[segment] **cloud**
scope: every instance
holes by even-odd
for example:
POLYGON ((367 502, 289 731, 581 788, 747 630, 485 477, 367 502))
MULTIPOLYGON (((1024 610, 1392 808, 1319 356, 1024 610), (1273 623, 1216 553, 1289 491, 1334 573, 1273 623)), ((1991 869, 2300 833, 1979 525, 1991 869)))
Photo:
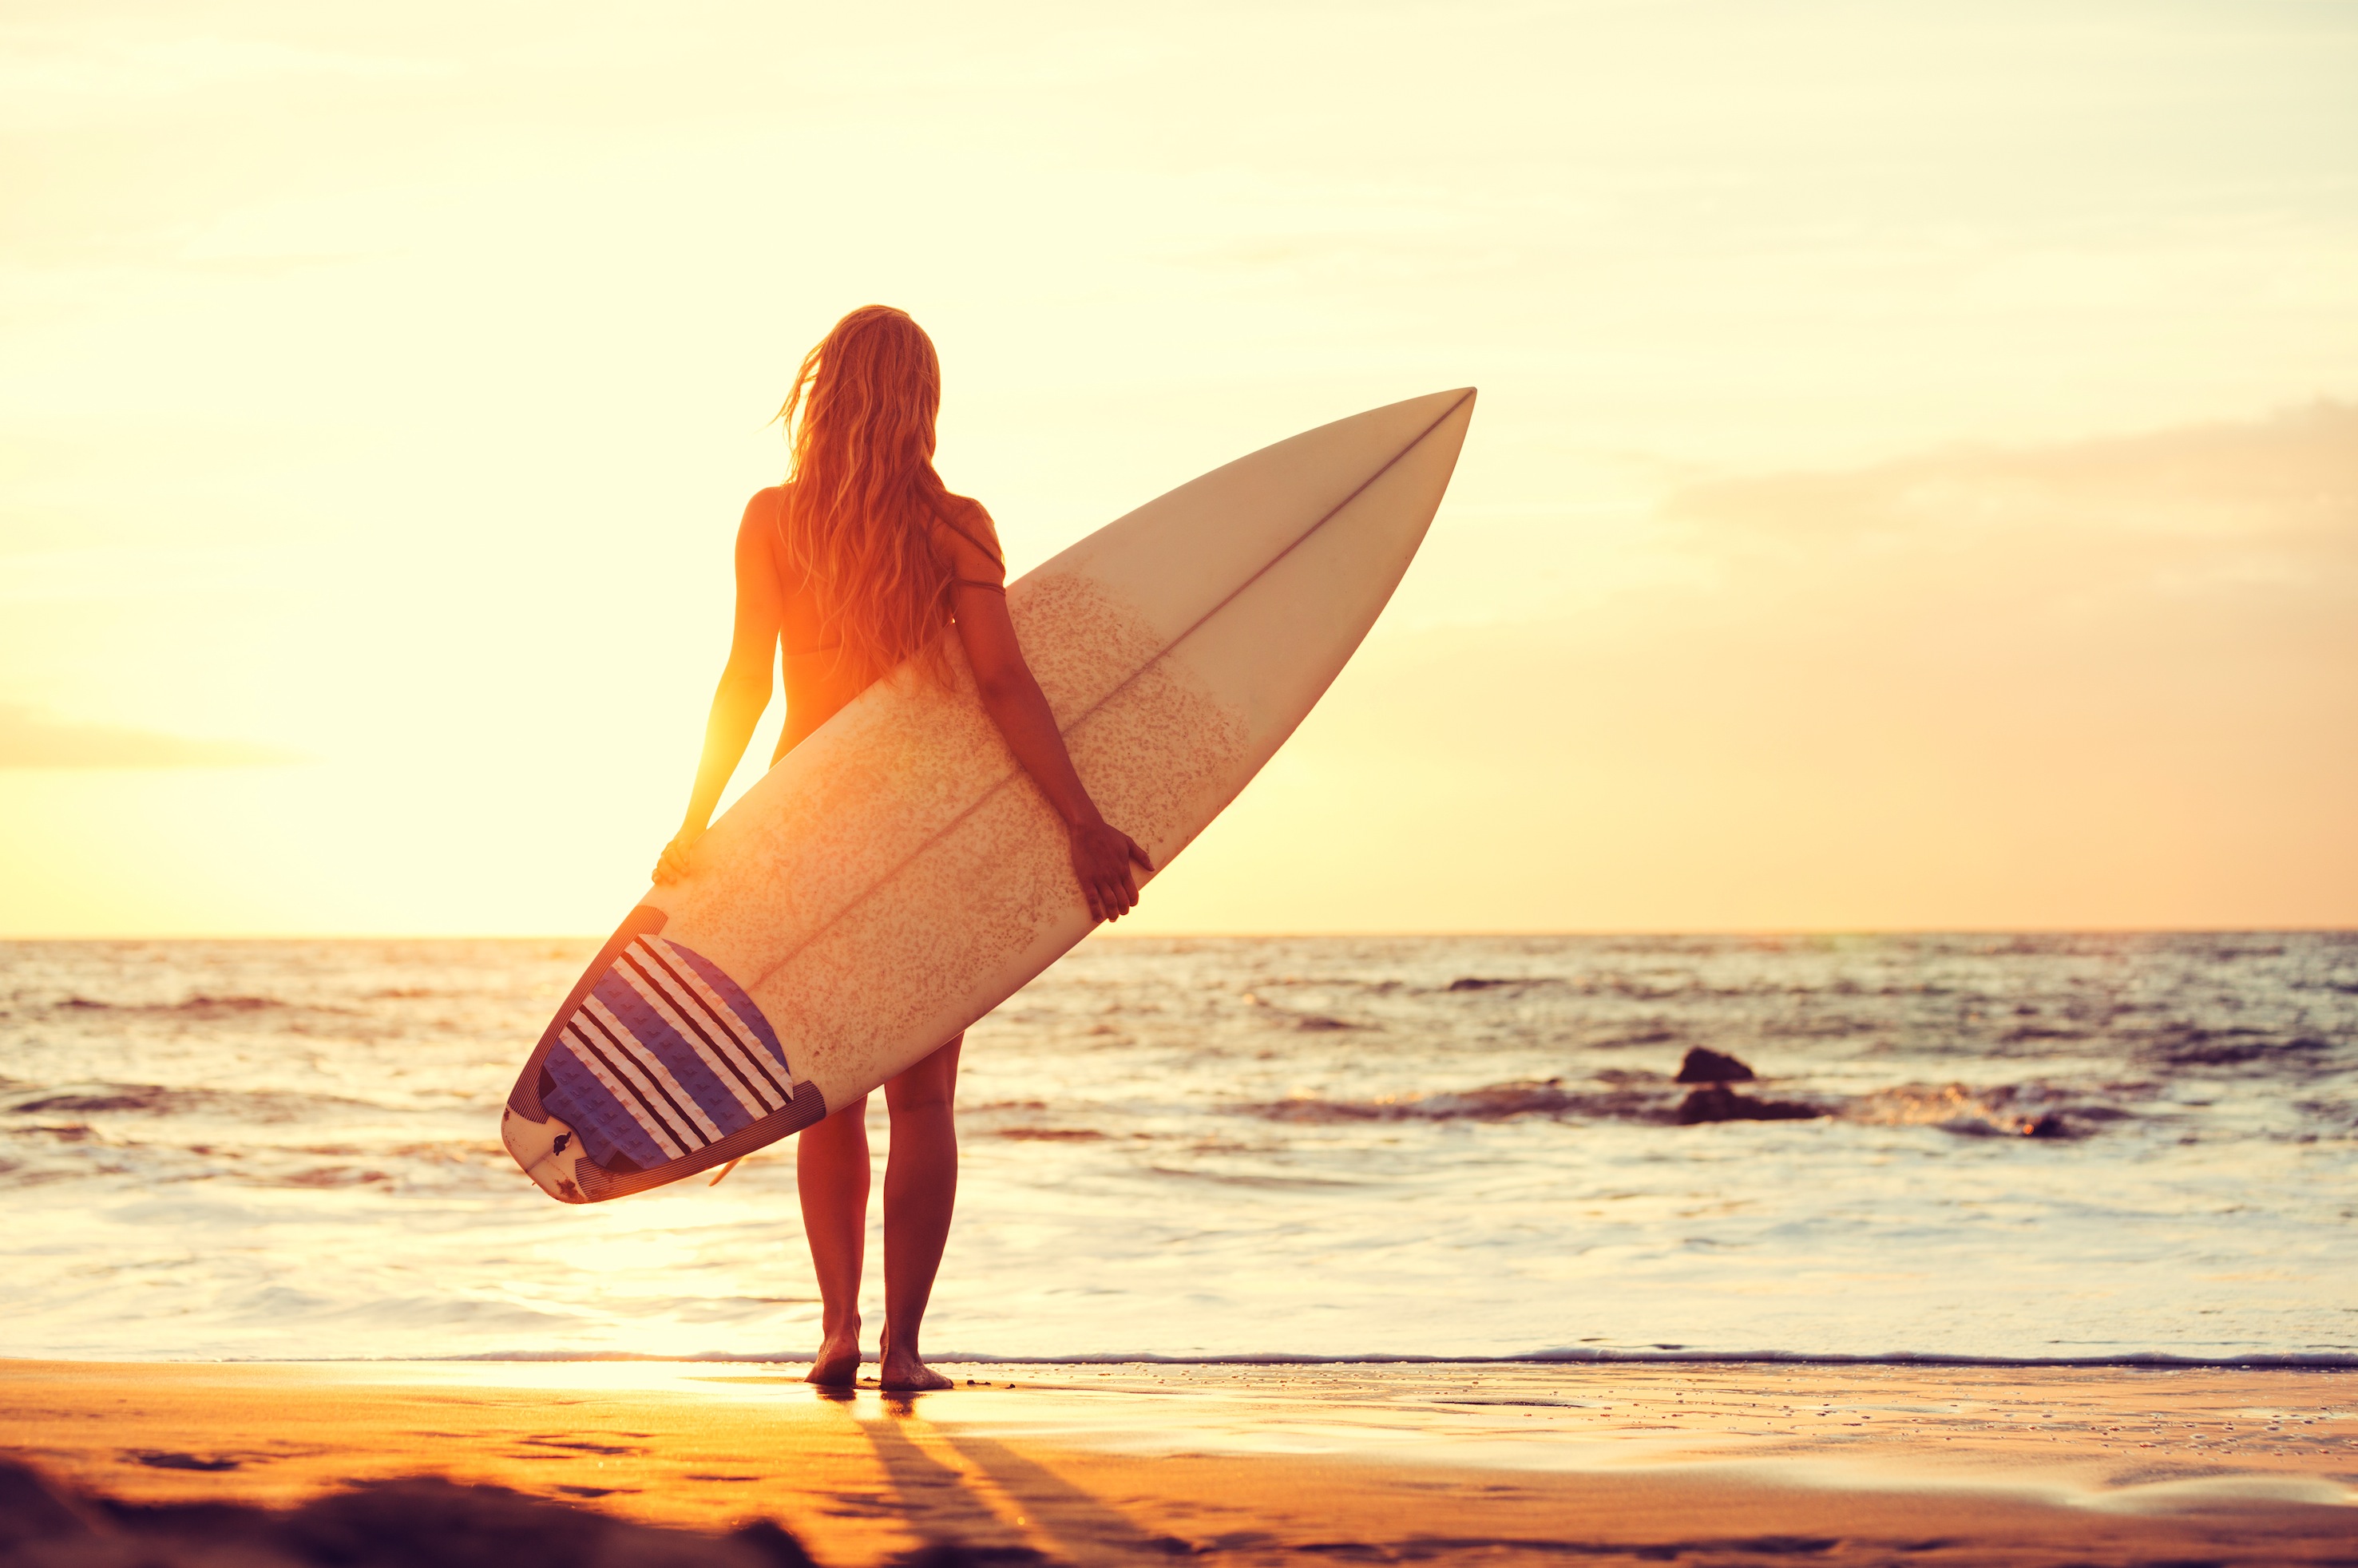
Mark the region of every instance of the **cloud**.
POLYGON ((2293 580, 2347 589, 2358 552, 2358 406, 2325 401, 2253 423, 2223 424, 2029 449, 1954 449, 1849 472, 1778 475, 1700 486, 1682 493, 1666 510, 1700 548, 1773 572, 1773 562, 1805 567, 1812 575, 1884 576, 1931 564, 1952 584, 1959 568, 1993 571, 2009 597, 2027 602, 2105 585, 2115 591, 2159 582, 2293 580))
MULTIPOLYGON (((1935 451, 1858 470, 1767 475, 1683 491, 1639 532, 1669 565, 1511 622, 1432 628, 1373 640, 1279 763, 1299 775, 1302 804, 1279 810, 1282 785, 1257 785, 1234 813, 1244 829, 1206 845, 1263 904, 1259 928, 1351 926, 1602 929, 2334 925, 2358 919, 2358 408, 2328 403, 2263 420, 2038 448, 1935 451), (1333 890, 1288 905, 1260 889, 1333 890)), ((1492 568, 1504 580, 1526 567, 1502 556, 1492 568)))
POLYGON ((0 705, 0 769, 241 767, 282 765, 302 760, 295 752, 249 742, 188 738, 136 729, 56 721, 21 705, 0 705))

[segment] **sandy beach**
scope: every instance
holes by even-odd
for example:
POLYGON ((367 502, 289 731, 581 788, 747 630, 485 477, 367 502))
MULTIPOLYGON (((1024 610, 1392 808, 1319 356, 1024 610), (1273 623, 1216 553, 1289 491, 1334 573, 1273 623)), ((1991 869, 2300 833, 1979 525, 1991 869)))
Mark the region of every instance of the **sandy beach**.
POLYGON ((872 1564, 947 1542, 992 1561, 1145 1562, 1188 1554, 1237 1563, 1433 1560, 1742 1563, 2349 1562, 2358 1532, 2358 1385, 2348 1373, 2286 1370, 1838 1367, 1782 1365, 960 1366, 958 1390, 918 1398, 822 1395, 798 1382, 799 1367, 699 1363, 104 1364, 0 1363, 0 1445, 63 1487, 137 1505, 235 1502, 286 1509, 349 1485, 423 1474, 512 1488, 650 1524, 716 1532, 769 1518, 827 1564, 872 1564))

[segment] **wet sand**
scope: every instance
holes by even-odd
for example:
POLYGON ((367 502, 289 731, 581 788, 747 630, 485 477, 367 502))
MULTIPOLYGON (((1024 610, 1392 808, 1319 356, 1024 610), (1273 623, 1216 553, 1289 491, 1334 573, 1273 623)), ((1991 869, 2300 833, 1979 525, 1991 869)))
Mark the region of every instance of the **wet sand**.
POLYGON ((936 1542, 960 1542, 999 1562, 1157 1563, 1184 1554, 1238 1563, 1352 1561, 2021 1563, 2353 1562, 2358 1552, 2358 1374, 2328 1371, 1790 1366, 949 1367, 962 1387, 914 1399, 820 1396, 789 1366, 659 1363, 87 1364, 0 1361, 0 1448, 71 1487, 137 1503, 232 1501, 284 1508, 358 1481, 425 1474, 506 1487, 655 1524, 715 1531, 772 1518, 828 1565, 876 1563, 936 1542))

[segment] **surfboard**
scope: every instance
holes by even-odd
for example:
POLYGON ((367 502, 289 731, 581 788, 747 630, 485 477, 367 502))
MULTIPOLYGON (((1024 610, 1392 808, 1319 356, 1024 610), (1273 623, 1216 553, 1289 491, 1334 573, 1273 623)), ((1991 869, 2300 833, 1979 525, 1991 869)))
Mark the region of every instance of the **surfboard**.
MULTIPOLYGON (((1057 819, 982 709, 953 629, 949 689, 908 666, 871 687, 784 757, 711 827, 685 881, 649 889, 593 959, 525 1060, 502 1116, 504 1146, 541 1189, 567 1203, 603 1202, 710 1170, 803 1130, 918 1061, 1021 989, 1092 929, 1057 819)), ((1010 614, 1082 778, 1105 816, 1164 867, 1240 792, 1310 711, 1373 625, 1422 543, 1452 474, 1476 402, 1471 388, 1393 404, 1307 431, 1213 470, 1110 523, 1009 586, 1010 614)))

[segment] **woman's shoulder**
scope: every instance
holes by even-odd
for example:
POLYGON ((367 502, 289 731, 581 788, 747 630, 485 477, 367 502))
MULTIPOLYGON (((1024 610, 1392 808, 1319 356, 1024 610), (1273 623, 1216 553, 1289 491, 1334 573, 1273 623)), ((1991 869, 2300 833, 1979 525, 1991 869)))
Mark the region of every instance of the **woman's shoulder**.
POLYGON ((991 516, 982 503, 970 497, 944 492, 936 507, 936 535, 961 575, 970 575, 962 557, 977 551, 993 568, 1003 570, 1003 555, 991 516))
POLYGON ((791 493, 791 481, 755 491, 746 504, 741 521, 741 535, 750 533, 774 531, 783 522, 791 493))
POLYGON ((995 540, 995 527, 990 514, 981 502, 972 497, 944 492, 941 498, 941 512, 946 520, 952 521, 959 525, 986 531, 995 540))
POLYGON ((757 522, 770 522, 783 515, 790 492, 790 484, 782 484, 756 490, 747 503, 742 514, 742 521, 749 525, 757 522))
POLYGON ((748 502, 741 515, 736 539, 736 553, 742 566, 769 560, 782 523, 787 488, 782 485, 757 491, 748 502))

